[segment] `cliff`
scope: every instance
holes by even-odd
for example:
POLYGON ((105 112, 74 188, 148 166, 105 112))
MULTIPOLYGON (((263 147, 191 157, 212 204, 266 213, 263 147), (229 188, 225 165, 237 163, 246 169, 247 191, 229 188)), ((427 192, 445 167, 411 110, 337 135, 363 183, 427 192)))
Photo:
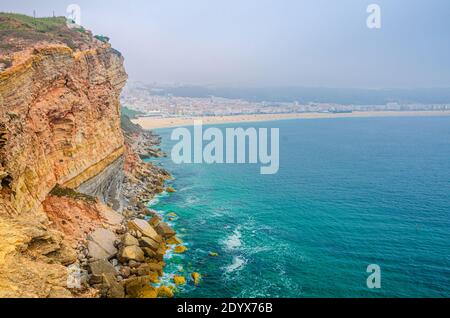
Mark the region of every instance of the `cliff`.
MULTIPOLYGON (((57 210, 45 211, 43 203, 50 199, 52 207, 58 207, 55 197, 49 194, 58 185, 68 188, 76 189, 116 164, 124 161, 125 144, 120 124, 119 94, 127 79, 124 69, 122 56, 108 44, 94 38, 89 31, 68 29, 61 18, 49 19, 30 25, 24 16, 0 14, 0 256, 0 297, 47 297, 53 295, 67 294, 67 266, 76 260, 75 243, 65 237, 64 229, 57 226, 59 221, 66 221, 63 213, 57 210), (44 26, 49 29, 38 30, 44 26)), ((91 225, 102 222, 103 216, 94 211, 92 215, 85 213, 80 218, 91 225)))

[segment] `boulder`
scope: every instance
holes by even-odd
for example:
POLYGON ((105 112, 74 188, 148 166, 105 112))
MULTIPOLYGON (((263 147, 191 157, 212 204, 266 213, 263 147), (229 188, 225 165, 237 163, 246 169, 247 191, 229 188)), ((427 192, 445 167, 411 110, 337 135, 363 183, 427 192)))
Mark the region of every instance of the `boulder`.
POLYGON ((161 222, 161 218, 157 216, 155 216, 151 218, 148 222, 151 226, 155 227, 161 222))
POLYGON ((176 274, 173 278, 173 282, 174 280, 175 285, 180 286, 180 285, 184 285, 186 284, 186 280, 185 277, 177 275, 176 274))
POLYGON ((195 285, 198 285, 199 284, 201 279, 201 275, 197 272, 193 272, 191 275, 192 280, 193 280, 195 285))
POLYGON ((103 204, 99 203, 97 205, 99 209, 100 212, 108 224, 114 226, 119 226, 123 221, 124 217, 109 207, 103 204))
POLYGON ((139 232, 144 236, 146 236, 152 239, 157 242, 161 242, 162 240, 161 238, 155 230, 149 223, 144 220, 140 219, 135 219, 130 221, 129 221, 128 225, 130 229, 132 229, 139 232))
POLYGON ((175 236, 171 237, 171 238, 167 240, 167 244, 172 245, 176 245, 183 244, 183 241, 176 236, 175 236))
POLYGON ((137 268, 137 275, 140 276, 151 276, 152 278, 152 282, 155 282, 159 281, 159 273, 156 271, 154 271, 153 267, 150 266, 150 264, 142 264, 141 266, 137 268))
POLYGON ((159 194, 163 192, 164 192, 164 190, 163 186, 158 186, 155 188, 155 192, 159 194))
POLYGON ((123 245, 126 246, 139 246, 139 241, 129 233, 127 233, 123 236, 122 241, 123 245))
POLYGON ((163 265, 162 265, 158 263, 147 263, 146 265, 148 266, 149 270, 155 272, 160 276, 164 275, 163 274, 163 265))
POLYGON ((131 260, 128 262, 128 266, 131 268, 136 268, 140 266, 140 262, 138 262, 134 260, 131 260))
POLYGON ((166 191, 169 193, 174 193, 177 191, 172 187, 167 187, 166 191))
POLYGON ((145 247, 141 249, 144 251, 145 256, 146 256, 151 259, 156 259, 156 252, 153 250, 149 248, 148 248, 145 247))
POLYGON ((120 251, 118 256, 119 260, 123 263, 125 263, 131 260, 135 261, 140 262, 144 261, 144 253, 142 249, 140 247, 133 245, 134 246, 129 246, 123 247, 120 251))
POLYGON ((132 298, 138 298, 140 293, 145 287, 150 285, 151 281, 151 277, 145 276, 141 276, 143 277, 134 277, 123 281, 123 285, 127 295, 128 296, 132 298))
POLYGON ((161 244, 152 239, 144 236, 144 238, 143 236, 139 242, 139 246, 149 248, 155 251, 157 251, 161 244))
POLYGON ((78 257, 76 251, 65 244, 62 244, 60 249, 51 254, 52 255, 52 259, 60 263, 65 266, 67 266, 73 264, 77 261, 78 257))
POLYGON ((125 294, 123 286, 119 283, 116 280, 115 276, 111 274, 103 274, 103 281, 102 290, 104 290, 104 295, 108 298, 124 298, 125 294))
POLYGON ((172 298, 174 297, 174 293, 173 293, 172 289, 166 286, 162 286, 157 289, 157 293, 158 297, 165 298, 172 298))
POLYGON ((167 223, 163 222, 159 222, 157 226, 156 227, 156 231, 162 236, 167 239, 176 235, 176 233, 167 223))
POLYGON ((174 250, 174 253, 178 254, 182 254, 186 252, 188 250, 187 247, 180 245, 181 246, 176 246, 174 250))
POLYGON ((117 254, 117 249, 114 245, 114 243, 117 239, 117 236, 111 231, 107 229, 100 228, 91 233, 88 237, 88 244, 89 256, 95 260, 104 259, 108 260, 117 254))
POLYGON ((164 258, 164 256, 166 252, 166 248, 165 247, 161 247, 156 251, 156 255, 155 257, 158 261, 162 261, 164 258))
POLYGON ((87 270, 80 268, 79 264, 73 264, 67 267, 67 272, 66 287, 70 289, 71 291, 75 291, 76 292, 84 290, 85 288, 89 286, 89 275, 87 270))
POLYGON ((127 278, 131 275, 131 271, 130 267, 124 266, 122 267, 121 267, 119 272, 122 277, 127 278))
POLYGON ((88 249, 88 256, 95 260, 106 260, 112 257, 114 257, 108 253, 102 248, 99 245, 92 241, 88 241, 87 245, 88 249))
POLYGON ((137 297, 140 298, 147 298, 152 299, 157 298, 158 293, 156 289, 154 287, 147 285, 140 290, 137 297))
POLYGON ((93 284, 99 284, 103 282, 103 275, 105 274, 109 274, 115 276, 118 274, 116 270, 113 265, 109 262, 105 260, 97 260, 97 261, 90 263, 89 267, 91 274, 90 283, 93 284))

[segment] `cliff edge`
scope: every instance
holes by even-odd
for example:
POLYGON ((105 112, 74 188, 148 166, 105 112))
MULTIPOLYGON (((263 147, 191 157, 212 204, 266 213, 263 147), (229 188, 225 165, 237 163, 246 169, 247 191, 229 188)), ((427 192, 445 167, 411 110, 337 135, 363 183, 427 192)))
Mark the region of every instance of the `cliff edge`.
MULTIPOLYGON (((74 190, 100 173, 123 156, 125 150, 124 139, 120 123, 119 95, 127 79, 121 54, 115 50, 106 42, 95 38, 90 32, 83 29, 68 29, 63 18, 33 19, 25 16, 0 13, 0 239, 0 297, 44 297, 67 294, 67 266, 76 260, 75 244, 66 239, 61 229, 53 226, 61 211, 52 211, 52 221, 42 205, 56 185, 74 190)), ((101 222, 101 216, 94 214, 85 220, 92 226, 101 222)))

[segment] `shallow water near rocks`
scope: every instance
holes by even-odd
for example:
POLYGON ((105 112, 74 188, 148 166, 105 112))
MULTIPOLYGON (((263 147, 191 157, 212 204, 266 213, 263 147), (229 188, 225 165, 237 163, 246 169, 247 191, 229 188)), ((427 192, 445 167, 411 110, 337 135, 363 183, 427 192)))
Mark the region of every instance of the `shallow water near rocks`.
MULTIPOLYGON (((174 165, 169 158, 151 160, 155 164, 162 164, 176 179, 170 183, 178 192, 163 195, 152 202, 152 207, 164 215, 173 211, 179 216, 170 222, 189 249, 185 254, 177 255, 170 252, 166 258, 167 267, 163 283, 171 282, 171 275, 176 273, 186 276, 189 284, 179 288, 179 297, 450 297, 450 117, 417 118, 369 118, 293 120, 243 124, 230 124, 217 127, 280 127, 280 169, 277 175, 259 175, 259 165, 174 165), (379 264, 382 272, 382 288, 371 290, 366 285, 368 264, 379 264), (203 277, 200 285, 196 288, 189 278, 193 271, 200 272, 203 277), (210 257, 209 252, 218 252, 218 257, 210 257)), ((162 137, 162 149, 169 153, 174 143, 170 139, 171 129, 156 130, 162 137)))

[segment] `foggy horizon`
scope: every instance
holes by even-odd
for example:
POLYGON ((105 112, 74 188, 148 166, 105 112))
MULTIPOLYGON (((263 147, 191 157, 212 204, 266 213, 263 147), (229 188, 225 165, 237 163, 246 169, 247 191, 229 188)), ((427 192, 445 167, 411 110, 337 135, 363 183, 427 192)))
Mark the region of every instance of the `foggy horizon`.
POLYGON ((112 46, 124 54, 126 69, 132 82, 225 87, 290 87, 313 88, 392 89, 450 88, 450 41, 450 22, 446 17, 446 12, 450 12, 450 2, 439 0, 429 3, 401 0, 395 1, 377 0, 365 1, 346 0, 335 3, 320 1, 224 1, 212 3, 204 0, 188 1, 143 1, 137 0, 127 3, 120 1, 72 1, 45 0, 38 4, 28 0, 15 3, 0 3, 0 11, 32 15, 35 9, 38 17, 55 15, 64 16, 68 4, 75 3, 81 7, 82 25, 94 33, 110 36, 112 46), (381 9, 381 29, 369 29, 366 24, 368 4, 377 3, 381 9))

